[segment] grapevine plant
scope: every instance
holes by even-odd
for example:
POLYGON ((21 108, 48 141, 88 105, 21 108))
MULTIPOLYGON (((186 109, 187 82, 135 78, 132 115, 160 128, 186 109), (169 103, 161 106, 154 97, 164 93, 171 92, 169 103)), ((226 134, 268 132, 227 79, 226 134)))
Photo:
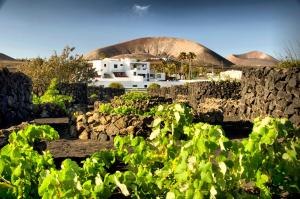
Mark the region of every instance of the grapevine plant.
POLYGON ((254 120, 254 126, 249 138, 239 141, 230 140, 225 136, 221 126, 214 126, 204 123, 192 123, 191 109, 179 104, 161 105, 153 110, 154 119, 151 125, 153 133, 147 138, 130 135, 124 137, 116 136, 114 142, 115 149, 100 151, 92 155, 82 162, 82 166, 69 159, 63 161, 60 168, 55 168, 51 154, 47 151, 40 154, 33 149, 32 143, 42 139, 58 139, 58 133, 48 126, 30 126, 26 129, 10 135, 8 145, 1 149, 0 156, 0 195, 5 198, 108 198, 116 194, 137 198, 165 198, 169 199, 178 198, 258 198, 270 198, 286 192, 292 196, 300 193, 299 187, 300 181, 300 165, 299 154, 300 150, 299 131, 286 119, 267 118, 254 120), (113 166, 120 161, 126 164, 126 171, 114 171, 113 166))

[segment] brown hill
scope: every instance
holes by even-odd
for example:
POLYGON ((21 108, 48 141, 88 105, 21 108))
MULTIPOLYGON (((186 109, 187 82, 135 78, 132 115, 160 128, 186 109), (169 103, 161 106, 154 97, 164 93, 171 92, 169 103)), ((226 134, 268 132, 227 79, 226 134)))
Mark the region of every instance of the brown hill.
POLYGON ((0 61, 14 61, 15 59, 2 53, 0 53, 0 61))
POLYGON ((17 70, 17 68, 21 63, 22 65, 22 62, 14 59, 15 58, 13 58, 2 53, 0 53, 0 69, 5 67, 9 69, 9 70, 13 72, 17 70))
POLYGON ((230 61, 236 65, 245 66, 272 66, 276 65, 279 61, 273 57, 265 53, 258 51, 253 51, 249 52, 242 54, 235 55, 235 54, 227 56, 226 58, 230 61))
POLYGON ((97 49, 86 54, 84 57, 89 60, 93 60, 101 58, 103 54, 109 57, 113 57, 126 54, 127 55, 129 54, 134 56, 137 55, 144 55, 145 58, 150 57, 155 57, 159 58, 168 57, 177 58, 180 52, 193 52, 197 55, 196 62, 203 62, 207 64, 220 65, 228 66, 233 64, 232 63, 208 48, 198 43, 191 41, 183 39, 167 37, 147 37, 145 38, 141 38, 117 44, 97 49))

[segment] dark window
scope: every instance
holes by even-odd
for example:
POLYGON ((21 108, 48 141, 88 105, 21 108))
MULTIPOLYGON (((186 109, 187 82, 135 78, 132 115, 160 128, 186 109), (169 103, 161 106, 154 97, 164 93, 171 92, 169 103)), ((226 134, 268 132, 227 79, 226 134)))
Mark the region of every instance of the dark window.
POLYGON ((104 64, 104 67, 106 67, 106 64, 104 64))
POLYGON ((132 87, 137 87, 137 85, 132 85, 132 87))
POLYGON ((120 64, 120 66, 123 66, 123 64, 120 64))
POLYGON ((134 76, 136 76, 136 72, 134 72, 134 76))
POLYGON ((114 64, 114 68, 117 68, 118 65, 116 64, 114 64))
POLYGON ((147 88, 147 85, 144 85, 144 88, 147 88))

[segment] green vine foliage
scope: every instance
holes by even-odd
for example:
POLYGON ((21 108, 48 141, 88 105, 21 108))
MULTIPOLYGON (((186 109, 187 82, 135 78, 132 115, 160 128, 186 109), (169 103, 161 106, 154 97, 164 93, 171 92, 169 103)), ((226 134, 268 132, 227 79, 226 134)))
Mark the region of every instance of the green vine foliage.
POLYGON ((44 152, 41 154, 34 150, 32 144, 43 139, 51 140, 58 139, 58 134, 52 127, 43 125, 44 126, 40 126, 30 125, 24 130, 20 131, 17 133, 12 133, 9 137, 9 144, 3 147, 0 152, 0 194, 1 198, 38 198, 38 179, 41 172, 45 170, 50 168, 54 168, 54 162, 52 157, 49 152, 44 152))
POLYGON ((117 194, 137 198, 165 198, 169 199, 178 198, 196 199, 201 198, 260 198, 278 197, 282 192, 287 192, 292 196, 300 193, 299 186, 300 151, 299 132, 287 119, 264 118, 255 120, 253 131, 248 138, 241 141, 230 140, 225 136, 221 126, 215 126, 204 123, 192 123, 191 109, 181 104, 171 104, 157 107, 154 113, 154 119, 151 125, 152 132, 149 138, 130 135, 124 137, 116 136, 114 142, 115 149, 100 151, 92 155, 82 162, 82 166, 69 159, 64 160, 59 169, 54 167, 52 158, 49 152, 38 153, 31 148, 31 143, 43 139, 57 139, 57 132, 46 126, 39 127, 31 126, 23 131, 11 134, 8 145, 1 149, 0 156, 0 195, 8 198, 24 198, 39 197, 47 199, 54 198, 108 198, 117 194), (120 161, 126 164, 126 171, 119 171, 114 168, 120 161), (246 188, 250 185, 251 189, 246 188))
POLYGON ((34 104, 38 104, 51 103, 56 104, 62 109, 66 111, 66 103, 70 103, 72 101, 72 97, 71 96, 63 95, 59 94, 59 92, 57 89, 57 87, 58 83, 56 79, 52 79, 50 84, 46 91, 45 92, 41 97, 36 96, 38 95, 33 94, 33 102, 34 104))

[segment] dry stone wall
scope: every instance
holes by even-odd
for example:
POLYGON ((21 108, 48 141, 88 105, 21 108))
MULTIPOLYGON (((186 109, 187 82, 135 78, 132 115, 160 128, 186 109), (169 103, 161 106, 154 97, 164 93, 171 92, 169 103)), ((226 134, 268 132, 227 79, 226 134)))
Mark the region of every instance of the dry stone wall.
POLYGON ((200 82, 188 84, 188 86, 183 89, 184 86, 176 86, 168 88, 153 89, 149 89, 149 93, 154 96, 158 96, 170 98, 174 101, 178 101, 180 98, 184 98, 198 113, 199 117, 204 121, 237 120, 247 120, 251 121, 258 116, 270 116, 280 118, 287 118, 296 125, 300 125, 300 67, 288 68, 283 69, 267 67, 260 68, 248 68, 243 70, 243 74, 241 82, 200 82))
POLYGON ((162 97, 171 98, 175 101, 180 100, 184 97, 181 96, 186 96, 185 98, 194 109, 196 110, 199 104, 203 102, 206 98, 229 99, 240 99, 241 84, 238 82, 231 82, 227 81, 217 82, 210 82, 199 82, 191 83, 187 85, 174 86, 170 87, 165 87, 157 89, 149 89, 149 94, 153 96, 158 96, 162 97))
POLYGON ((61 94, 66 95, 72 96, 73 100, 73 104, 93 104, 93 102, 98 100, 101 101, 109 101, 115 97, 113 96, 119 96, 124 94, 125 93, 125 89, 106 88, 93 86, 89 86, 85 83, 74 83, 70 84, 66 83, 62 83, 58 85, 58 90, 59 90, 61 94), (92 102, 89 96, 91 96, 96 94, 96 98, 94 98, 92 102))
POLYGON ((20 72, 16 73, 9 72, 8 69, 0 70, 0 128, 7 127, 11 125, 21 123, 22 121, 26 121, 30 117, 32 105, 32 83, 29 77, 20 72))
POLYGON ((93 95, 95 95, 97 96, 96 100, 98 100, 108 102, 114 98, 116 96, 120 96, 124 94, 125 94, 125 89, 110 88, 106 88, 93 86, 89 86, 87 89, 87 96, 89 97, 93 95))
POLYGON ((62 83, 58 85, 58 89, 61 94, 65 95, 72 96, 74 105, 75 104, 86 104, 88 103, 87 92, 87 84, 83 83, 74 83, 70 84, 66 83, 62 83))
POLYGON ((284 69, 273 68, 265 67, 266 68, 254 69, 249 69, 243 73, 241 96, 240 105, 240 117, 244 119, 251 120, 259 116, 265 116, 269 115, 273 117, 283 118, 287 118, 295 124, 300 126, 300 67, 284 69))

